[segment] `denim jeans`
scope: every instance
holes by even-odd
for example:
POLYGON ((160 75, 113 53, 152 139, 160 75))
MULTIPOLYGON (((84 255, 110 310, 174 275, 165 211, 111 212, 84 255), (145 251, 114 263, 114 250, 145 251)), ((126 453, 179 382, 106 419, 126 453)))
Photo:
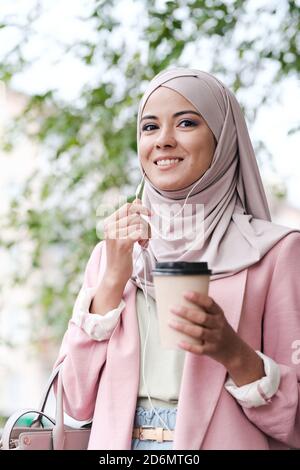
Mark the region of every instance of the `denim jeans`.
MULTIPOLYGON (((136 412, 134 422, 134 427, 145 426, 161 427, 166 428, 152 409, 146 409, 139 406, 136 408, 136 412)), ((156 450, 173 449, 173 441, 168 441, 158 442, 155 440, 146 440, 132 439, 132 450, 156 450)), ((170 430, 174 430, 175 428, 177 409, 175 408, 155 408, 156 412, 159 416, 166 424, 170 430)))

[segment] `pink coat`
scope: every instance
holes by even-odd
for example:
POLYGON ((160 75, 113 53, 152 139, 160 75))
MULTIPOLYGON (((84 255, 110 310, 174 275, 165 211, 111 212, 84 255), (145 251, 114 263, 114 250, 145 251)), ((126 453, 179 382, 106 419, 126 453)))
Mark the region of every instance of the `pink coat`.
MULTIPOLYGON (((233 276, 211 282, 210 294, 222 307, 230 324, 248 344, 272 358, 280 365, 281 373, 280 387, 270 403, 256 408, 244 408, 223 388, 227 370, 221 365, 207 356, 198 356, 191 353, 186 354, 179 400, 174 443, 174 449, 286 449, 290 447, 300 448, 300 402, 299 398, 300 354, 295 349, 300 339, 300 233, 291 233, 275 245, 261 261, 233 276)), ((67 414, 79 420, 93 419, 89 449, 130 449, 132 432, 139 382, 140 343, 135 305, 136 288, 129 280, 124 291, 125 308, 110 339, 98 342, 92 339, 80 328, 70 321, 56 365, 64 360, 63 379, 67 414)), ((103 274, 106 265, 105 242, 100 242, 95 248, 87 265, 84 284, 89 287, 95 286, 103 274)))

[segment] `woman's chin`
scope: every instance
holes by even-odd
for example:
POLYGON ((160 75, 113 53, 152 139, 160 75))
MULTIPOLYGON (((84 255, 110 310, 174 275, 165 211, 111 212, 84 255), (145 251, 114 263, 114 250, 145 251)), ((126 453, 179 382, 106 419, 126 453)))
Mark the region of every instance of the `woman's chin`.
POLYGON ((151 181, 152 183, 157 189, 165 191, 172 191, 183 189, 188 186, 182 182, 173 182, 169 180, 170 181, 163 181, 156 179, 158 178, 153 178, 151 181))
POLYGON ((182 178, 182 173, 179 175, 171 175, 170 172, 160 172, 163 173, 159 175, 150 171, 146 171, 146 175, 155 188, 159 190, 168 191, 174 191, 183 189, 189 186, 193 180, 192 181, 188 181, 182 178))

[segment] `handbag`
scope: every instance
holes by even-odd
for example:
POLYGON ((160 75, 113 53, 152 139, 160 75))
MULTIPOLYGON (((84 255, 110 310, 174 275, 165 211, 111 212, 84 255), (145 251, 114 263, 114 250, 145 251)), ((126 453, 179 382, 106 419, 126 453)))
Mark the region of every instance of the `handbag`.
POLYGON ((64 424, 63 393, 63 388, 62 377, 60 371, 62 364, 54 370, 50 377, 44 393, 38 410, 30 409, 20 410, 13 413, 8 419, 3 429, 2 438, 0 444, 0 450, 87 450, 90 434, 90 422, 79 428, 74 428, 64 424), (44 412, 49 394, 52 387, 57 376, 58 376, 55 419, 49 416, 44 412), (22 418, 31 416, 34 412, 37 416, 29 426, 18 426, 18 421, 22 418), (45 428, 45 419, 49 424, 45 428))

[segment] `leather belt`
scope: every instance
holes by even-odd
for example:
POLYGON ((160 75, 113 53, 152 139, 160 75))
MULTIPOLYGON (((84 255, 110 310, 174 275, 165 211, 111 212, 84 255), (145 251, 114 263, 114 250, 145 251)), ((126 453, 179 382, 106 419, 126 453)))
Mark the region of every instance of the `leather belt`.
POLYGON ((174 431, 170 431, 162 428, 156 427, 158 428, 150 427, 137 427, 139 428, 134 428, 133 431, 132 437, 141 440, 155 440, 158 442, 169 441, 173 441, 174 439, 174 431))

